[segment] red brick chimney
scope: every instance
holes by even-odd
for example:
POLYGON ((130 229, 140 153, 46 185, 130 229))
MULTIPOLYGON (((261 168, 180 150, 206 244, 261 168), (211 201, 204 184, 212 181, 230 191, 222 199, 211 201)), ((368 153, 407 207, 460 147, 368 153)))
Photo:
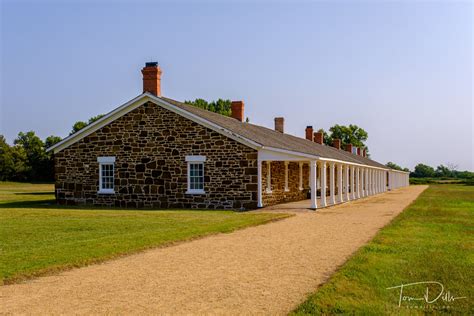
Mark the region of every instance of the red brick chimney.
POLYGON ((359 155, 360 157, 361 153, 361 149, 359 148, 357 148, 357 155, 359 155))
POLYGON ((143 75, 143 93, 148 92, 152 94, 157 96, 161 96, 161 76, 162 72, 157 62, 147 62, 145 66, 141 71, 143 75))
POLYGON ((352 151, 353 145, 351 144, 346 144, 345 146, 345 150, 351 153, 352 153, 352 151))
POLYGON ((332 146, 337 149, 341 149, 341 139, 333 139, 333 143, 332 146))
POLYGON ((232 101, 231 106, 231 117, 236 119, 243 123, 244 120, 244 102, 242 101, 232 101))
POLYGON ((319 144, 323 144, 324 142, 324 134, 321 132, 315 132, 314 135, 314 142, 315 142, 319 144))
POLYGON ((308 140, 313 141, 313 127, 311 126, 307 126, 305 130, 305 138, 308 140))
POLYGON ((274 119, 275 125, 275 131, 277 131, 281 133, 284 133, 284 118, 282 117, 277 117, 274 119))

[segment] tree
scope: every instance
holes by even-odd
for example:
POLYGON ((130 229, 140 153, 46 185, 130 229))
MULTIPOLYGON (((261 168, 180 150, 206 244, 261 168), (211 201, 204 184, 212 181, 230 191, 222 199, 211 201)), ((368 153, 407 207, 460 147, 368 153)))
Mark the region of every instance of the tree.
POLYGON ((77 121, 73 126, 71 131, 69 135, 71 135, 77 132, 88 125, 98 120, 104 116, 104 114, 99 114, 99 115, 91 117, 88 121, 88 122, 81 121, 77 121))
POLYGON ((25 151, 23 147, 19 145, 11 146, 7 143, 5 137, 2 135, 0 135, 0 181, 6 181, 10 180, 15 181, 23 181, 28 180, 29 173, 31 169, 28 164, 28 159, 25 151))
POLYGON ((407 168, 403 168, 400 166, 392 162, 389 162, 385 165, 388 167, 393 169, 402 171, 409 172, 409 169, 407 168))
POLYGON ((193 101, 187 100, 183 103, 195 106, 202 109, 221 114, 227 116, 231 116, 231 102, 230 100, 218 99, 217 101, 213 101, 209 102, 203 99, 199 98, 193 101))
POLYGON ((10 180, 15 171, 15 165, 14 165, 12 149, 6 141, 5 137, 2 135, 0 135, 0 181, 3 181, 10 180))
POLYGON ((46 154, 43 141, 31 131, 25 133, 23 132, 19 132, 18 137, 14 140, 14 144, 22 148, 26 154, 28 170, 27 174, 29 179, 41 180, 45 180, 47 178, 47 171, 45 167, 46 161, 48 160, 48 156, 46 154))
POLYGON ((52 135, 51 135, 46 138, 44 143, 45 149, 52 147, 54 145, 62 140, 61 137, 52 135))
POLYGON ((26 152, 23 147, 19 146, 20 145, 16 145, 11 147, 11 152, 14 169, 13 173, 10 176, 8 180, 19 181, 23 181, 30 180, 31 167, 28 162, 28 158, 26 152))
MULTIPOLYGON (((44 164, 44 168, 45 176, 46 176, 45 180, 53 181, 54 179, 54 159, 53 155, 50 151, 49 153, 46 153, 47 157, 45 160, 44 164)), ((51 147, 57 143, 61 141, 61 138, 57 136, 51 135, 45 139, 44 146, 45 150, 46 150, 51 147)))
POLYGON ((368 148, 365 143, 368 138, 368 134, 365 130, 361 128, 356 125, 351 124, 348 126, 340 125, 336 124, 330 128, 327 134, 322 128, 318 131, 324 133, 324 143, 327 145, 332 145, 334 139, 340 139, 342 147, 343 149, 347 144, 351 144, 358 148, 365 149, 368 156, 368 148))
POLYGON ((454 171, 452 170, 450 170, 450 168, 443 165, 439 165, 436 169, 435 172, 435 176, 438 177, 453 177, 454 175, 454 171))
POLYGON ((414 170, 411 174, 412 177, 421 178, 434 177, 435 175, 435 169, 427 165, 420 163, 416 165, 414 170))
POLYGON ((386 165, 387 167, 397 170, 401 170, 399 171, 403 170, 402 167, 401 167, 398 165, 392 162, 388 162, 386 165))

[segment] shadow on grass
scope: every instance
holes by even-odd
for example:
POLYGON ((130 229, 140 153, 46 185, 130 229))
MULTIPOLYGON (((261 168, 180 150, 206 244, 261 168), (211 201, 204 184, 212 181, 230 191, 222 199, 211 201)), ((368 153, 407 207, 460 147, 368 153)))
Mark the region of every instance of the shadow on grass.
POLYGON ((54 195, 54 192, 20 192, 22 193, 18 192, 13 194, 17 195, 54 195))
POLYGON ((12 202, 0 203, 0 209, 11 208, 46 208, 57 207, 60 205, 57 205, 55 199, 50 199, 52 200, 43 200, 21 201, 16 201, 12 202))
POLYGON ((20 201, 8 202, 4 203, 0 203, 0 209, 54 209, 75 210, 79 210, 83 211, 86 210, 109 211, 148 211, 152 212, 157 211, 157 212, 162 211, 230 211, 238 213, 245 213, 248 211, 228 210, 223 210, 219 209, 215 210, 209 209, 197 209, 175 208, 160 209, 148 208, 132 208, 110 207, 105 206, 83 205, 62 205, 58 204, 54 198, 49 200, 42 200, 20 201))

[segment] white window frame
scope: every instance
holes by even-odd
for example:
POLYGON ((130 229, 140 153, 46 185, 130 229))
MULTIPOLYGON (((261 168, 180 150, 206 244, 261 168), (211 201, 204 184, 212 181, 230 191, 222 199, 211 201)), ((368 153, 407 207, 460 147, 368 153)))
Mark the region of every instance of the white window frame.
POLYGON ((101 194, 115 194, 115 189, 114 191, 115 186, 114 182, 115 178, 115 157, 98 157, 97 160, 99 164, 99 188, 98 193, 101 194), (110 189, 106 189, 102 188, 102 169, 104 165, 112 165, 112 171, 113 171, 112 175, 113 179, 112 183, 114 187, 110 189))
POLYGON ((187 163, 187 189, 186 194, 205 194, 204 186, 205 184, 204 180, 205 168, 206 156, 202 156, 197 155, 193 156, 187 156, 186 155, 185 160, 187 163), (202 174, 203 180, 203 189, 191 189, 191 177, 190 173, 191 169, 191 164, 201 164, 202 166, 203 176, 202 174))

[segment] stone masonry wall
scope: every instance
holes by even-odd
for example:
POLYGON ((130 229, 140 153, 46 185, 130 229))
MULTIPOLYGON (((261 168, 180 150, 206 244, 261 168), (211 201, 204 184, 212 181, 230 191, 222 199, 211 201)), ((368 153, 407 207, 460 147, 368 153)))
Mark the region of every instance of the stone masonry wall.
POLYGON ((288 187, 289 191, 285 192, 284 188, 285 184, 285 167, 283 161, 273 161, 271 164, 271 183, 272 193, 266 193, 267 181, 267 162, 262 162, 262 198, 264 206, 268 206, 288 202, 303 200, 308 198, 309 184, 309 167, 307 163, 303 164, 303 190, 299 189, 299 162, 290 162, 288 166, 288 187))
POLYGON ((152 103, 148 103, 141 106, 55 155, 56 193, 58 204, 84 204, 139 208, 197 208, 222 209, 251 209, 257 207, 257 152, 250 148, 185 118, 152 103), (187 190, 187 163, 184 157, 188 155, 202 155, 207 157, 204 167, 205 183, 205 195, 192 195, 184 194, 187 190), (116 157, 115 168, 115 194, 98 194, 99 182, 99 166, 97 158, 103 156, 112 156, 116 157))

